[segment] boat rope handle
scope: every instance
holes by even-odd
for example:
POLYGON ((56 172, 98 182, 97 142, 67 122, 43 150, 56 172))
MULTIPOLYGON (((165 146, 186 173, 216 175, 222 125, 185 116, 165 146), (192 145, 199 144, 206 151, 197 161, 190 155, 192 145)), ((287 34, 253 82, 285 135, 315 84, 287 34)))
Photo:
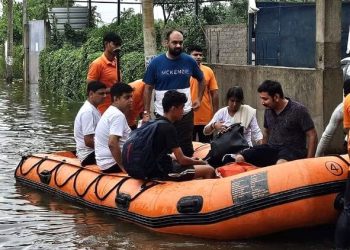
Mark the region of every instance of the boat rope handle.
POLYGON ((80 197, 84 197, 87 193, 91 187, 97 180, 101 179, 102 175, 98 175, 87 187, 82 194, 79 193, 77 189, 77 181, 79 174, 83 171, 81 171, 75 176, 74 180, 73 187, 76 194, 80 197))
POLYGON ((102 197, 99 196, 98 191, 98 186, 100 181, 104 175, 102 174, 101 174, 99 179, 98 179, 96 184, 95 187, 95 194, 97 198, 101 201, 105 200, 109 195, 115 188, 119 188, 117 190, 117 194, 119 190, 123 183, 124 183, 132 177, 126 176, 128 177, 124 177, 113 187, 102 197))
MULTIPOLYGON (((130 199, 130 203, 131 202, 134 200, 140 195, 147 190, 159 184, 163 184, 163 183, 158 181, 152 180, 148 180, 144 182, 141 186, 141 190, 135 195, 134 196, 134 197, 130 199), (149 185, 146 184, 150 182, 151 182, 153 183, 149 185)), ((122 185, 125 181, 124 180, 122 184, 121 182, 117 189, 116 193, 117 197, 120 193, 120 189, 122 185)))
MULTIPOLYGON (((53 169, 49 171, 51 175, 57 168, 61 167, 61 165, 62 165, 67 161, 63 160, 61 161, 63 162, 58 163, 53 169)), ((36 169, 36 173, 38 174, 39 177, 40 173, 39 170, 40 166, 39 164, 36 169)))
POLYGON ((16 178, 16 172, 17 172, 20 167, 21 169, 23 165, 25 160, 30 156, 22 156, 22 158, 18 165, 17 165, 15 173, 14 174, 16 178))
POLYGON ((80 168, 74 173, 65 180, 62 184, 58 184, 57 180, 58 172, 61 166, 63 166, 63 164, 67 162, 64 161, 63 163, 63 161, 57 165, 53 170, 57 170, 56 171, 54 178, 55 185, 60 188, 66 185, 70 179, 71 179, 75 176, 79 174, 83 169, 84 168, 80 168))
POLYGON ((140 195, 147 190, 159 184, 161 184, 161 182, 153 181, 152 180, 152 184, 148 185, 145 185, 151 181, 145 181, 141 187, 141 190, 135 195, 134 196, 134 197, 130 199, 130 203, 131 202, 134 200, 140 195))
POLYGON ((42 158, 30 168, 27 172, 23 172, 22 166, 24 165, 22 163, 19 167, 21 175, 25 176, 31 172, 35 167, 40 167, 40 166, 44 161, 48 159, 46 155, 44 158, 42 158))
MULTIPOLYGON (((52 176, 54 173, 54 182, 56 186, 60 188, 64 186, 74 177, 73 187, 76 194, 80 197, 84 197, 87 193, 94 183, 96 183, 95 188, 95 194, 97 198, 101 201, 105 200, 112 192, 113 190, 117 188, 117 196, 120 192, 120 189, 125 182, 132 178, 129 176, 118 176, 123 178, 117 183, 103 196, 99 196, 98 192, 98 188, 100 181, 106 174, 103 173, 98 175, 87 187, 82 194, 78 192, 77 187, 78 177, 82 171, 87 169, 80 167, 76 172, 71 175, 61 184, 58 183, 57 178, 59 169, 66 163, 65 159, 61 160, 54 168, 49 171, 52 176)), ((23 172, 22 166, 25 160, 28 159, 28 156, 23 156, 20 163, 18 164, 17 168, 19 168, 21 175, 25 176, 35 168, 36 168, 36 172, 39 177, 40 173, 39 171, 42 163, 48 159, 48 156, 43 157, 30 168, 27 172, 23 172)), ((139 192, 132 198, 129 200, 131 201, 135 200, 137 197, 147 190, 159 184, 163 183, 155 180, 148 180, 143 183, 140 188, 141 188, 139 192), (150 181, 153 184, 147 185, 150 181)))
POLYGON ((340 155, 336 154, 332 154, 329 156, 333 156, 338 158, 348 165, 349 167, 350 165, 350 163, 340 155))

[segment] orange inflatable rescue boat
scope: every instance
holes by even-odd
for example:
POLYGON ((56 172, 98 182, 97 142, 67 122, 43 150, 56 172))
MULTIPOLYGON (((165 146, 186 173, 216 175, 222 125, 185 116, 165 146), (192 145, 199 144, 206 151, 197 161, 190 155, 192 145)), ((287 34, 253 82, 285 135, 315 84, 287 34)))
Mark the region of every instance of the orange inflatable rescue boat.
MULTIPOLYGON (((150 181, 146 182, 133 179, 123 174, 102 174, 96 166, 81 167, 78 159, 71 152, 59 152, 50 154, 36 154, 24 157, 16 169, 15 174, 17 181, 37 189, 57 195, 116 216, 118 218, 135 223, 158 232, 226 240, 249 238, 289 229, 332 223, 336 221, 338 213, 336 208, 341 201, 349 169, 348 156, 331 156, 293 161, 263 168, 258 168, 237 164, 227 165, 219 170, 222 178, 180 182, 150 181)), ((202 157, 206 155, 209 149, 209 145, 195 144, 196 151, 195 156, 202 157)))

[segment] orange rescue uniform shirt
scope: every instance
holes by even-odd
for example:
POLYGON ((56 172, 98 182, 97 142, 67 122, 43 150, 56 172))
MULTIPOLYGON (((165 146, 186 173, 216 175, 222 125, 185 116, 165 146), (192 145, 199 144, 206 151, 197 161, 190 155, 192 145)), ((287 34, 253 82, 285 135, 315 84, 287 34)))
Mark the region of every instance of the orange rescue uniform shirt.
POLYGON ((133 126, 136 125, 136 120, 140 113, 143 112, 144 108, 143 99, 143 94, 145 87, 145 83, 141 80, 143 79, 140 79, 130 83, 128 84, 134 89, 133 94, 133 104, 132 109, 128 115, 127 114, 127 119, 129 126, 133 126))
MULTIPOLYGON (((218 86, 213 70, 207 66, 201 64, 200 67, 204 75, 205 81, 205 88, 203 97, 201 102, 200 107, 197 111, 194 112, 194 125, 207 125, 212 118, 213 117, 212 100, 211 96, 210 91, 219 89, 218 88, 218 86)), ((192 101, 196 100, 198 96, 198 82, 195 78, 191 77, 190 82, 191 95, 192 101)))
MULTIPOLYGON (((117 66, 116 61, 109 61, 103 53, 100 57, 96 59, 90 64, 87 77, 88 80, 95 80, 99 81, 103 83, 108 87, 106 88, 111 88, 117 81, 117 66)), ((108 93, 103 103, 98 106, 98 110, 99 110, 101 114, 110 106, 111 102, 111 97, 108 93)))
POLYGON ((345 97, 344 102, 343 123, 343 127, 346 128, 350 128, 350 94, 349 94, 345 97))

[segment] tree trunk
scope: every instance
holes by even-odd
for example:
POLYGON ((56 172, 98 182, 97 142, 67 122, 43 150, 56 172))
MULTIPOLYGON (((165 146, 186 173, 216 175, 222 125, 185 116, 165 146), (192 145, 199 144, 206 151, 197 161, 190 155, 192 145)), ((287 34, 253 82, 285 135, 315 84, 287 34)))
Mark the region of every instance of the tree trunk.
POLYGON ((150 61, 156 54, 156 43, 155 34, 154 23, 153 4, 153 0, 142 0, 143 25, 144 44, 145 66, 147 67, 150 61))
POLYGON ((12 83, 13 77, 13 68, 12 70, 13 62, 13 0, 8 0, 8 20, 7 39, 7 44, 6 67, 6 79, 7 83, 12 83))

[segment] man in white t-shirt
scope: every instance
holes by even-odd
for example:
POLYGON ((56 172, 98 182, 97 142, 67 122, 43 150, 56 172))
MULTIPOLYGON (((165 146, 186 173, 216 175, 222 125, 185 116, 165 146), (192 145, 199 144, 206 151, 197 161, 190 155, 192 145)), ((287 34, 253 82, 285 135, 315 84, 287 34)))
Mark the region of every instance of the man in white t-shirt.
POLYGON ((76 152, 77 156, 81 162, 81 166, 96 164, 95 154, 94 149, 94 137, 95 131, 97 124, 101 117, 100 113, 97 109, 97 106, 103 102, 106 95, 106 85, 98 81, 93 81, 87 85, 87 94, 88 98, 80 109, 75 119, 74 124, 74 136, 76 143, 76 152))
POLYGON ((133 88, 127 84, 121 83, 112 86, 110 91, 112 100, 112 104, 109 107, 103 114, 96 128, 95 135, 95 151, 97 164, 101 169, 105 173, 125 172, 122 162, 121 153, 122 148, 131 131, 130 127, 128 125, 125 115, 132 107, 133 101, 132 96, 133 92, 133 88))

